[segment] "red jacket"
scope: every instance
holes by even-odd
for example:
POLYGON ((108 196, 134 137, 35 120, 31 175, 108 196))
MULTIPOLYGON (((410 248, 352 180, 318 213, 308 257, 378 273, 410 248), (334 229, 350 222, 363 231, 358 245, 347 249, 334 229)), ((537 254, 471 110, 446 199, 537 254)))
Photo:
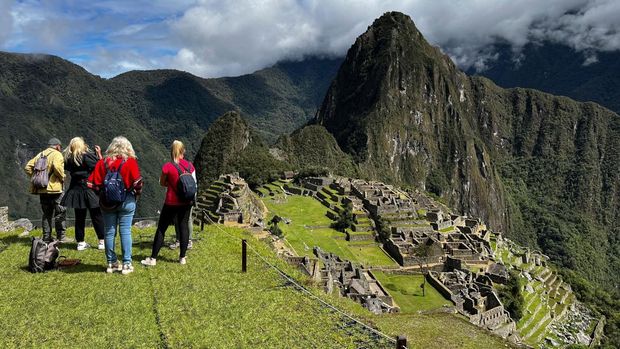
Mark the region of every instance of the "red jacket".
MULTIPOLYGON (((121 169, 120 173, 126 188, 132 191, 135 195, 139 195, 141 193, 143 182, 136 158, 128 158, 124 163, 121 169)), ((110 170, 116 170, 121 164, 123 160, 121 157, 111 158, 107 157, 98 161, 93 171, 88 179, 88 186, 98 191, 100 190, 107 172, 105 164, 107 164, 110 170)))
MULTIPOLYGON (((179 174, 177 169, 172 162, 168 162, 163 165, 162 169, 162 173, 166 178, 166 183, 167 189, 165 201, 164 203, 167 205, 172 205, 176 206, 181 205, 188 205, 192 203, 191 201, 183 201, 178 197, 177 193, 177 189, 179 178, 179 174)), ((182 172, 193 174, 195 180, 195 171, 194 167, 192 163, 184 159, 180 159, 179 164, 182 172)))

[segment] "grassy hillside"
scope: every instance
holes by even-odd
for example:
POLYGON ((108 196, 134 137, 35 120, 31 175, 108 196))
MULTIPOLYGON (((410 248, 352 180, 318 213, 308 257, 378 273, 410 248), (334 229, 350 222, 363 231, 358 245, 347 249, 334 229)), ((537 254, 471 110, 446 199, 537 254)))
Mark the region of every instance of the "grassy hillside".
MULTIPOLYGON (((86 345, 90 347, 181 348, 193 347, 234 348, 392 348, 393 344, 380 339, 309 298, 286 282, 274 271, 250 253, 247 274, 240 273, 240 237, 248 238, 251 245, 269 260, 293 276, 301 276, 281 261, 263 244, 238 229, 226 228, 226 234, 215 226, 207 226, 188 255, 188 265, 182 266, 177 263, 178 251, 163 249, 156 268, 148 269, 137 265, 134 273, 126 276, 105 274, 103 252, 93 249, 83 252, 74 251, 75 244, 68 244, 62 252, 70 258, 82 258, 82 264, 68 269, 40 274, 31 274, 26 271, 29 238, 19 238, 16 232, 0 233, 0 275, 5 282, 0 285, 0 344, 3 348, 34 347, 69 347, 86 345)), ((447 314, 411 314, 392 316, 374 316, 356 303, 343 299, 331 298, 312 288, 312 292, 392 336, 405 333, 410 337, 410 347, 443 348, 447 346, 462 348, 490 348, 505 347, 505 342, 471 325, 464 320, 447 314)), ((134 229, 134 262, 148 255, 153 231, 134 229)), ((93 243, 94 232, 88 230, 86 239, 93 243)))

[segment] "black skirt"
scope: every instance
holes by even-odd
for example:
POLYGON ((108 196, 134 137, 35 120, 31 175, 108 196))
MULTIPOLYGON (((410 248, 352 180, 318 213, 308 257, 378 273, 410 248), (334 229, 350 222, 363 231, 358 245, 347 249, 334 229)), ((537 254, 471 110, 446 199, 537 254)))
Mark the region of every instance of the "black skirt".
POLYGON ((86 209, 91 208, 95 208, 99 207, 99 198, 92 189, 85 187, 80 186, 82 185, 77 185, 68 189, 61 201, 61 205, 68 208, 86 209))

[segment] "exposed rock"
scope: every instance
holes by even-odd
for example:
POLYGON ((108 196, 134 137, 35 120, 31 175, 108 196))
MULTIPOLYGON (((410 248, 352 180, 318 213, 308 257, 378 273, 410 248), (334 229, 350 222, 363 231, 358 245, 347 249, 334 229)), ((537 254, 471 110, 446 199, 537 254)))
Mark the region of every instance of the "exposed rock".
POLYGON ((29 219, 25 218, 21 218, 17 220, 10 223, 10 230, 14 230, 20 228, 24 229, 22 235, 28 235, 31 230, 33 230, 34 226, 32 222, 29 219))
POLYGON ((146 228, 155 227, 157 226, 157 222, 153 220, 144 220, 134 223, 134 227, 140 228, 142 229, 146 228))
POLYGON ((10 225, 8 219, 8 207, 4 206, 5 207, 0 207, 0 232, 5 232, 11 230, 10 225))

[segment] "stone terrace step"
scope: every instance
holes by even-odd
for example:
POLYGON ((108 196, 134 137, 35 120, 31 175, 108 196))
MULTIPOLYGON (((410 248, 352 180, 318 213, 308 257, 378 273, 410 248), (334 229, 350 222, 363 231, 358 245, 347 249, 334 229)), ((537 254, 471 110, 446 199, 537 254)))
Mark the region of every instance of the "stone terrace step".
POLYGON ((548 328, 551 324, 553 322, 553 318, 552 318, 548 315, 535 327, 537 327, 529 336, 530 339, 534 339, 531 341, 534 342, 539 343, 542 339, 542 338, 547 332, 548 328))

